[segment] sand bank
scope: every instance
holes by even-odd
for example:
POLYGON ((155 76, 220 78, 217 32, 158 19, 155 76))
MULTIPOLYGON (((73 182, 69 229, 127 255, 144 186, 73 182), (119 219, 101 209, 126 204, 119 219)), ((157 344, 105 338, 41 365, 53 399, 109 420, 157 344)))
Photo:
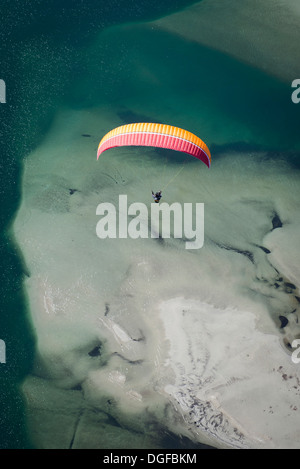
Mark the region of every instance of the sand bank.
POLYGON ((214 171, 206 172, 202 184, 198 184, 200 174, 207 169, 204 164, 195 171, 196 162, 186 166, 183 178, 168 188, 167 200, 187 201, 185 188, 188 180, 190 201, 205 202, 205 243, 202 249, 190 253, 181 239, 99 239, 96 235, 96 206, 102 201, 117 203, 118 194, 126 193, 130 203, 137 200, 151 204, 151 192, 159 167, 167 182, 179 169, 171 164, 165 169, 164 159, 150 165, 145 152, 143 164, 136 165, 141 156, 137 148, 124 162, 124 155, 112 150, 114 155, 104 155, 100 165, 90 155, 96 155, 98 129, 115 117, 104 109, 97 115, 92 111, 62 112, 44 142, 25 162, 23 201, 14 225, 16 239, 24 255, 28 276, 25 282, 33 326, 36 332, 38 353, 33 375, 23 384, 29 407, 29 422, 38 447, 119 447, 136 445, 136 431, 144 435, 138 445, 150 448, 162 446, 161 434, 172 432, 194 441, 220 447, 297 447, 299 427, 296 410, 300 376, 297 366, 291 360, 290 341, 299 335, 297 300, 298 284, 290 292, 287 284, 298 277, 297 262, 290 261, 295 254, 299 217, 297 192, 286 188, 298 185, 298 174, 286 165, 270 161, 262 177, 263 155, 229 154, 214 162, 214 171), (89 429, 98 426, 112 434, 110 440, 93 437, 89 429), (289 316, 289 324, 281 330, 279 315, 289 316), (73 412, 61 412, 70 396, 73 412), (53 397, 41 403, 41 389, 53 397), (61 439, 55 425, 63 425, 66 429, 61 439), (281 227, 274 228, 274 215, 283 222, 281 227), (118 423, 114 433, 107 416, 118 423), (130 429, 122 441, 122 429, 130 429), (150 186, 145 192, 145 180, 150 186))
POLYGON ((175 382, 165 387, 165 392, 174 399, 182 410, 186 424, 192 434, 199 437, 204 428, 208 435, 215 437, 221 446, 244 448, 298 448, 299 427, 298 423, 299 373, 297 367, 280 347, 278 338, 271 334, 262 333, 257 329, 254 311, 215 308, 210 305, 182 298, 165 301, 161 306, 161 316, 170 344, 170 361, 176 374, 175 382), (189 362, 182 357, 189 357, 189 362))
POLYGON ((299 21, 300 9, 298 0, 289 1, 279 0, 246 0, 242 2, 238 0, 204 0, 184 10, 154 22, 153 26, 181 35, 187 40, 194 41, 221 51, 279 78, 289 83, 300 76, 300 53, 298 45, 300 41, 299 21))

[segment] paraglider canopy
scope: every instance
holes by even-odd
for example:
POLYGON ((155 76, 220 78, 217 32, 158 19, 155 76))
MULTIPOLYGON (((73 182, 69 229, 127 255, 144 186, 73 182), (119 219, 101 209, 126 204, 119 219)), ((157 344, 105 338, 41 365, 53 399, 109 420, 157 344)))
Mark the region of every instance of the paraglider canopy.
POLYGON ((97 160, 101 153, 111 148, 121 146, 150 146, 171 149, 187 153, 199 159, 209 167, 211 163, 211 155, 209 150, 205 143, 197 136, 190 132, 180 128, 168 125, 156 123, 130 123, 132 124, 123 125, 116 128, 107 133, 102 139, 99 144, 97 154, 97 160))

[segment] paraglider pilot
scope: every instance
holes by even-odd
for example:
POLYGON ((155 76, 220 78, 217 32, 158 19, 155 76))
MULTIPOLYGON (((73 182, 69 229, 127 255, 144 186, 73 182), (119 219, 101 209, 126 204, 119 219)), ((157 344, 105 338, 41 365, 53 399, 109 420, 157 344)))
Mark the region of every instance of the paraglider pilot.
POLYGON ((153 197, 155 202, 158 203, 159 203, 160 200, 162 196, 162 191, 159 191, 154 194, 153 190, 152 192, 152 197, 153 197))

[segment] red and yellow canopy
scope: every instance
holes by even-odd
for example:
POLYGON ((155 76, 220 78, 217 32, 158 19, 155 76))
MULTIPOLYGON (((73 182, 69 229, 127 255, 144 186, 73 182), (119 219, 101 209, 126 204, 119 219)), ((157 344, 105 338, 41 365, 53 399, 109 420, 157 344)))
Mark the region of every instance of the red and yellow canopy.
POLYGON ((171 149, 187 153, 201 160, 209 167, 211 163, 211 155, 209 150, 205 143, 198 137, 190 132, 180 128, 168 125, 156 123, 130 123, 132 124, 123 125, 116 128, 107 133, 102 139, 99 144, 97 154, 97 160, 101 153, 111 148, 121 146, 150 146, 171 149))

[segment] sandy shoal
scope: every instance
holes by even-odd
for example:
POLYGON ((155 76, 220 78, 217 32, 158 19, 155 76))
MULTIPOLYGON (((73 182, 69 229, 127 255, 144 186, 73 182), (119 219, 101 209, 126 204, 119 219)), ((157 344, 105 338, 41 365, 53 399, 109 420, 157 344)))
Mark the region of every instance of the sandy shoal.
MULTIPOLYGON (((241 154, 227 155, 215 163, 213 172, 206 171, 206 181, 199 187, 199 174, 193 165, 186 167, 185 178, 169 188, 167 196, 170 200, 186 201, 185 181, 189 181, 189 199, 205 201, 205 246, 196 252, 188 252, 181 240, 129 239, 100 240, 96 235, 96 207, 101 202, 117 203, 118 193, 127 194, 129 203, 139 200, 148 205, 159 163, 163 171, 164 161, 150 166, 146 155, 136 177, 134 156, 118 166, 118 152, 114 152, 114 165, 109 156, 99 164, 87 155, 94 155, 97 131, 113 116, 105 108, 97 119, 93 112, 62 112, 45 141, 26 161, 24 179, 24 198, 14 225, 14 232, 25 259, 28 275, 25 282, 33 327, 37 337, 37 357, 35 369, 23 386, 29 408, 30 427, 39 447, 102 447, 108 441, 95 436, 98 422, 101 428, 106 415, 111 415, 119 424, 115 431, 108 425, 112 445, 134 445, 136 431, 146 436, 138 444, 155 448, 157 428, 166 427, 174 433, 211 446, 245 448, 297 447, 300 428, 297 413, 297 400, 300 389, 300 373, 284 343, 299 335, 295 297, 300 286, 297 282, 292 295, 286 289, 280 273, 290 281, 299 278, 298 263, 290 260, 296 259, 299 225, 297 191, 286 192, 286 184, 297 188, 298 174, 272 164, 260 179, 261 154, 247 158, 247 172, 240 162, 241 154), (280 229, 272 230, 270 218, 275 209, 284 223, 280 229), (288 326, 281 330, 277 314, 290 312, 288 326), (227 170, 229 161, 240 175, 227 170), (62 411, 66 402, 70 402, 71 412, 62 411), (271 252, 268 256, 258 245, 269 248, 271 252), (91 134, 87 144, 83 133, 91 134), (131 429, 122 436, 121 428, 131 429), (254 263, 246 254, 252 252, 254 263)), ((165 175, 169 181, 179 169, 171 165, 165 175)))
POLYGON ((300 76, 300 53, 299 49, 300 35, 299 23, 300 7, 298 0, 293 0, 286 2, 282 0, 246 0, 242 2, 238 0, 204 0, 184 10, 153 22, 154 26, 180 35, 188 40, 195 41, 226 53, 236 58, 260 69, 289 83, 300 76))

